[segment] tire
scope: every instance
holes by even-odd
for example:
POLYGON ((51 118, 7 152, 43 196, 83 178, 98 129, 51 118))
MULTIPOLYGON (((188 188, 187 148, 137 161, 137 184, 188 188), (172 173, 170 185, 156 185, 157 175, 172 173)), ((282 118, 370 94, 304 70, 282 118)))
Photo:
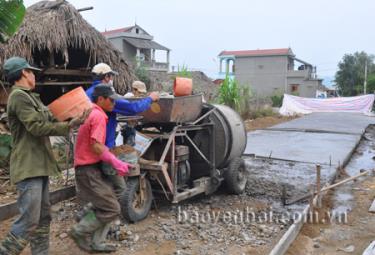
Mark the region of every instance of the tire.
POLYGON ((120 199, 120 203, 123 217, 130 222, 134 223, 142 220, 146 218, 151 208, 153 196, 152 195, 152 191, 151 186, 149 180, 145 177, 145 185, 146 187, 144 193, 145 198, 142 204, 139 200, 140 198, 139 190, 140 192, 140 181, 138 176, 134 178, 128 178, 126 184, 126 188, 120 199))
POLYGON ((243 193, 246 187, 247 180, 246 173, 246 169, 244 160, 238 157, 236 157, 230 161, 228 168, 225 170, 224 175, 224 179, 226 186, 227 190, 232 194, 239 194, 243 193))

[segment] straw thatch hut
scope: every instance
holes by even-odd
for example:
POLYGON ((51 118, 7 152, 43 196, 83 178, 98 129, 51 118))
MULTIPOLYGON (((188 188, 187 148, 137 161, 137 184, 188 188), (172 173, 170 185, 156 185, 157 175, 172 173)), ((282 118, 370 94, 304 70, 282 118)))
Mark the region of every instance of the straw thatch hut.
POLYGON ((43 69, 41 75, 37 77, 37 88, 41 94, 42 100, 47 104, 65 92, 80 85, 89 85, 91 81, 91 68, 96 64, 100 62, 108 63, 111 67, 119 73, 114 82, 116 90, 122 95, 129 89, 134 76, 130 66, 104 37, 102 34, 89 24, 71 4, 64 0, 57 0, 55 1, 41 1, 29 7, 22 25, 15 35, 5 44, 0 44, 0 67, 2 67, 5 59, 12 56, 21 56, 26 58, 30 63, 43 69))

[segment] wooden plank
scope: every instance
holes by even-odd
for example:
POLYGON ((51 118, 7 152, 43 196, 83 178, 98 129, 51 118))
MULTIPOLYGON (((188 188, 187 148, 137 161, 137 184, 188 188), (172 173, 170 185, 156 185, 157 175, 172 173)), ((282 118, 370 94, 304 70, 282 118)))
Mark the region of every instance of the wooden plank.
POLYGON ((290 226, 288 230, 282 237, 269 254, 270 255, 280 255, 285 254, 298 235, 304 223, 304 220, 308 213, 310 209, 310 205, 307 205, 303 211, 302 216, 299 220, 295 222, 290 226))
MULTIPOLYGON (((55 204, 62 201, 70 198, 75 196, 76 192, 75 190, 75 186, 70 186, 51 192, 50 193, 50 202, 51 204, 55 204)), ((13 202, 4 205, 0 205, 0 221, 3 221, 8 219, 11 218, 19 213, 17 205, 17 202, 13 202)))
POLYGON ((91 77, 91 72, 87 70, 71 69, 60 69, 50 68, 43 71, 43 75, 51 75, 68 76, 72 76, 87 77, 91 77))
POLYGON ((39 86, 61 86, 78 85, 89 85, 93 82, 91 81, 76 81, 74 82, 42 82, 44 83, 37 82, 36 85, 39 86))

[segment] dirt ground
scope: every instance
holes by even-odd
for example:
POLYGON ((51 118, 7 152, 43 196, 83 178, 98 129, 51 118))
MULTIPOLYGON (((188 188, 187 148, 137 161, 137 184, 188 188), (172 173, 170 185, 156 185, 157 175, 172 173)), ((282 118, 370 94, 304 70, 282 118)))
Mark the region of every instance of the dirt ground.
POLYGON ((271 116, 253 119, 251 119, 245 120, 245 125, 247 132, 252 131, 260 129, 263 129, 272 126, 285 122, 295 119, 298 116, 288 116, 274 115, 276 116, 271 116))
MULTIPOLYGON (((164 201, 157 202, 158 207, 153 209, 148 218, 135 224, 125 224, 120 228, 124 235, 121 241, 110 240, 120 248, 114 255, 127 254, 142 255, 201 254, 223 255, 228 254, 250 254, 259 255, 268 253, 289 226, 289 224, 264 223, 260 224, 256 222, 239 224, 232 222, 226 223, 220 220, 218 222, 202 221, 178 221, 179 208, 190 215, 194 212, 213 212, 242 210, 246 207, 250 207, 256 212, 265 210, 271 205, 266 201, 260 201, 245 194, 240 196, 226 195, 222 189, 216 194, 209 196, 200 196, 176 206, 164 201)), ((77 254, 88 254, 79 250, 67 234, 74 222, 74 216, 78 208, 75 199, 52 206, 53 219, 51 227, 50 255, 77 254)), ((14 218, 1 223, 0 239, 5 236, 14 218)), ((31 255, 28 247, 21 255, 31 255)))
MULTIPOLYGON (((361 255, 371 242, 375 240, 375 214, 367 212, 375 197, 375 177, 371 175, 367 177, 362 177, 356 181, 345 184, 336 188, 328 193, 324 198, 323 203, 323 207, 319 210, 320 214, 325 216, 320 220, 313 223, 308 223, 304 225, 299 235, 288 251, 287 255, 298 255, 302 254, 311 255, 342 255, 346 254, 361 255), (334 214, 334 212, 346 212, 346 217, 343 213, 334 214), (329 212, 332 216, 327 216, 329 212)), ((374 169, 375 161, 375 127, 371 126, 367 130, 360 144, 357 148, 350 161, 336 182, 354 175, 358 174, 360 169, 369 170, 374 169)))
MULTIPOLYGON (((375 214, 367 212, 370 206, 375 197, 375 177, 362 182, 358 182, 353 185, 353 190, 355 205, 349 213, 347 223, 317 224, 305 224, 300 234, 288 251, 286 255, 298 255, 302 254, 311 255, 361 254, 371 242, 375 240, 375 214), (354 250, 351 252, 347 251, 354 250)), ((323 210, 328 210, 332 209, 330 200, 333 196, 327 196, 323 210)))

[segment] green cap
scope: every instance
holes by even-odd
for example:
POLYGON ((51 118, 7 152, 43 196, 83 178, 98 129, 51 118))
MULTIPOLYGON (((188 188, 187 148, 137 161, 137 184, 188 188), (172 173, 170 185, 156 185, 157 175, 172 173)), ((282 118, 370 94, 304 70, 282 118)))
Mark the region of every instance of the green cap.
POLYGON ((33 67, 26 61, 26 59, 19 57, 12 57, 8 59, 7 59, 4 64, 3 67, 5 75, 5 76, 9 76, 20 70, 27 69, 37 71, 41 71, 41 69, 33 67))

